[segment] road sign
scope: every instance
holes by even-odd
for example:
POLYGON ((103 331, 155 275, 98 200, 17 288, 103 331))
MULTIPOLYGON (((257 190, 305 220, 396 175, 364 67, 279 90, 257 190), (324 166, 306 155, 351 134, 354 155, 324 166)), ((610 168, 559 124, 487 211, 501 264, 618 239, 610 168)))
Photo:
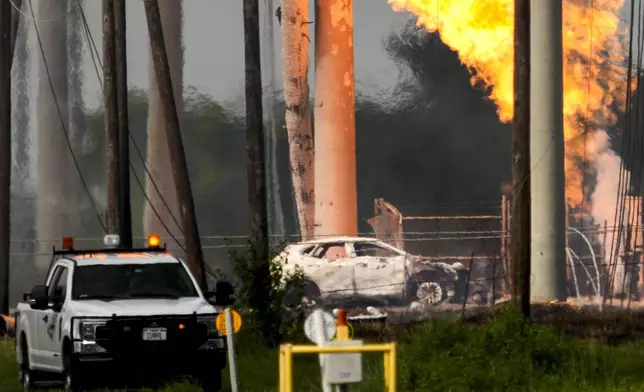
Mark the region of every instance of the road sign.
MULTIPOLYGON (((216 319, 215 325, 217 329, 221 334, 225 336, 227 335, 226 327, 226 323, 225 312, 220 312, 216 319)), ((240 314, 236 311, 232 309, 230 309, 231 316, 233 325, 233 330, 236 334, 240 329, 242 325, 242 318, 240 314)))
POLYGON ((316 317, 322 317, 322 331, 323 337, 327 342, 332 340, 336 332, 336 323, 335 318, 331 314, 320 309, 317 309, 306 318, 304 325, 304 331, 306 335, 313 343, 320 344, 318 341, 317 336, 319 332, 316 323, 316 317))

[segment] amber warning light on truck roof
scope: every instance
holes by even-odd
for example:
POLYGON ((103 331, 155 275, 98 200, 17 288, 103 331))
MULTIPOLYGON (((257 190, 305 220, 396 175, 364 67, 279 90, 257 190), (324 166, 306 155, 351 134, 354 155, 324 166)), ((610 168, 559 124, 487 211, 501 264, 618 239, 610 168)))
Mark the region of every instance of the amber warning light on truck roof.
POLYGON ((73 248, 73 237, 63 237, 62 244, 62 248, 66 250, 72 250, 73 248))
POLYGON ((157 235, 152 235, 148 236, 148 247, 151 248, 158 248, 160 245, 160 237, 157 235))

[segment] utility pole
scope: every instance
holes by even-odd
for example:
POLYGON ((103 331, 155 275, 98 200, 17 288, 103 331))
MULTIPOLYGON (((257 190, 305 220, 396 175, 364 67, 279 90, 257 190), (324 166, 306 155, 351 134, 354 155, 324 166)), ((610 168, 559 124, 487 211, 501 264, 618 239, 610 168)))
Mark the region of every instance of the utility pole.
POLYGON ((512 194, 511 231, 512 295, 516 306, 526 318, 530 318, 530 267, 531 223, 530 162, 530 13, 530 0, 514 0, 514 106, 512 152, 512 194))
POLYGON ((532 60, 530 74, 530 128, 531 174, 530 178, 531 196, 531 267, 532 271, 531 294, 533 302, 549 302, 555 300, 565 300, 566 255, 565 250, 566 235, 565 216, 566 207, 564 165, 563 108, 563 60, 562 25, 562 0, 530 0, 530 56, 532 60))
POLYGON ((160 99, 166 125, 167 138, 173 172, 173 176, 180 208, 180 214, 188 258, 188 264, 192 272, 201 284, 203 289, 206 289, 206 278, 204 268, 204 261, 198 229, 189 175, 173 89, 169 65, 161 22, 158 0, 144 0, 144 4, 148 28, 151 51, 159 92, 160 99))
POLYGON ((133 244, 132 237, 132 224, 130 194, 130 170, 129 137, 130 133, 129 126, 128 99, 126 24, 126 0, 114 0, 114 29, 116 89, 118 120, 118 137, 119 141, 118 162, 118 176, 120 184, 118 197, 119 205, 119 234, 122 248, 131 248, 133 244))
MULTIPOLYGON (((251 307, 257 311, 262 312, 267 308, 266 294, 270 288, 270 277, 268 254, 268 234, 267 203, 264 138, 262 103, 262 93, 260 51, 259 10, 258 0, 243 0, 243 18, 245 45, 245 87, 246 109, 247 163, 248 198, 250 219, 250 241, 252 260, 254 292, 250 300, 251 307)), ((261 326, 264 337, 269 344, 276 331, 271 331, 272 326, 266 323, 261 326)))
POLYGON ((316 237, 335 236, 356 236, 358 231, 356 165, 355 100, 353 25, 353 0, 315 0, 315 81, 314 136, 315 232, 316 237))
POLYGON ((120 194, 119 163, 119 137, 116 86, 116 55, 114 23, 114 0, 103 0, 103 76, 104 108, 104 123, 106 139, 107 171, 107 229, 109 233, 120 233, 120 207, 119 198, 120 194))
POLYGON ((10 209, 11 187, 12 155, 11 140, 11 75, 12 53, 11 21, 12 7, 10 2, 1 0, 0 5, 0 127, 0 288, 0 314, 9 314, 10 252, 10 209))

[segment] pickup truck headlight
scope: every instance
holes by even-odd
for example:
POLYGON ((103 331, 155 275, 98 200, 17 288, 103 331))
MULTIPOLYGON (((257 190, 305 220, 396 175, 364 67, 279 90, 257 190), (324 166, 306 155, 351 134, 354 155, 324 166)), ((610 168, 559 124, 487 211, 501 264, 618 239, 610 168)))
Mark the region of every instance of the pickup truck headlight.
POLYGON ((96 340, 96 328, 106 325, 106 321, 102 320, 86 320, 80 322, 79 327, 79 337, 84 341, 90 341, 92 342, 96 340))
POLYGON ((216 316, 200 316, 202 317, 198 317, 198 322, 207 326, 208 330, 208 334, 209 336, 214 335, 219 336, 219 332, 217 331, 216 324, 216 316))

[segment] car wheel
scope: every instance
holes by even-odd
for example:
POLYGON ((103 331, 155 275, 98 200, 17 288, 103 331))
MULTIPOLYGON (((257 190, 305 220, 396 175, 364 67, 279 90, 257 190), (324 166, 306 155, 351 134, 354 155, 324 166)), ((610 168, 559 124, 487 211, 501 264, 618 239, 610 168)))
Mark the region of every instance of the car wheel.
POLYGON ((20 347, 21 357, 21 361, 18 374, 18 378, 22 386, 22 390, 25 392, 30 392, 34 390, 33 379, 33 375, 30 366, 28 352, 28 346, 24 334, 21 339, 20 347))
POLYGON ((446 299, 447 295, 447 291, 439 283, 435 281, 435 277, 419 275, 412 276, 408 282, 406 295, 409 303, 418 302, 421 304, 438 305, 446 299))
POLYGON ((84 390, 82 380, 81 374, 82 374, 79 370, 78 364, 75 362, 71 352, 71 347, 66 343, 63 353, 64 370, 63 371, 63 380, 64 384, 63 389, 66 392, 81 392, 84 390))

